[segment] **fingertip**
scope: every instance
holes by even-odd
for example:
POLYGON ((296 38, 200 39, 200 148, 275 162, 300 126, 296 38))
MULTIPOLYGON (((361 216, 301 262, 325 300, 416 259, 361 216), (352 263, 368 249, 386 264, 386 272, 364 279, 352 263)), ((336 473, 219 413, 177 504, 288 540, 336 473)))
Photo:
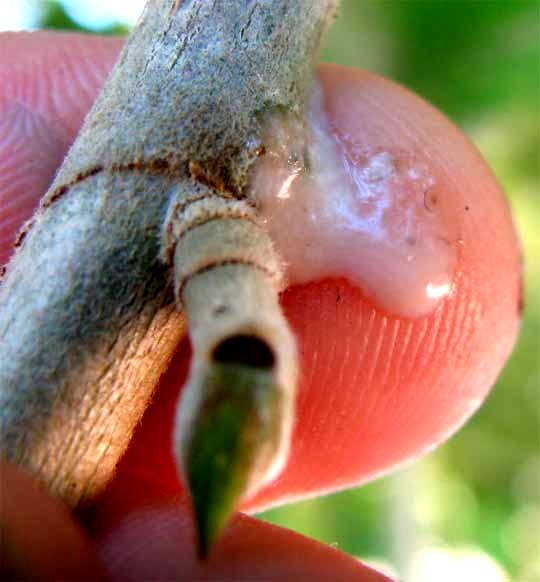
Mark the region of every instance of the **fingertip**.
POLYGON ((254 578, 268 580, 293 579, 301 581, 354 580, 360 582, 383 582, 389 579, 344 553, 284 529, 238 514, 231 522, 209 557, 201 562, 195 556, 193 539, 194 535, 191 520, 185 506, 163 506, 141 509, 128 516, 100 540, 101 554, 113 579, 132 580, 148 579, 163 580, 183 579, 190 580, 241 580, 254 578))
POLYGON ((98 558, 93 545, 65 508, 60 503, 46 495, 27 474, 15 466, 2 462, 0 468, 1 487, 0 510, 0 571, 3 579, 78 580, 92 579, 97 580, 108 579, 105 570, 98 558))
MULTIPOLYGON (((324 106, 339 147, 343 148, 350 164, 361 170, 384 151, 398 172, 412 161, 427 170, 440 205, 445 205, 441 220, 445 241, 456 248, 456 260, 451 291, 430 312, 418 315, 388 308, 369 289, 344 278, 315 282, 289 289, 284 296, 284 309, 299 340, 302 376, 297 402, 297 418, 290 461, 281 477, 247 504, 248 510, 260 510, 270 505, 352 486, 381 475, 430 450, 454 433, 482 403, 513 347, 519 329, 521 276, 519 246, 506 199, 490 170, 469 140, 437 110, 404 88, 374 75, 335 65, 321 67, 320 76, 324 91, 324 106)), ((390 283, 401 293, 409 294, 410 273, 401 281, 397 268, 390 283)), ((385 253, 378 254, 376 268, 384 268, 385 253)), ((423 190, 412 188, 410 193, 421 197, 423 190)), ((415 202, 423 210, 423 199, 415 202)))

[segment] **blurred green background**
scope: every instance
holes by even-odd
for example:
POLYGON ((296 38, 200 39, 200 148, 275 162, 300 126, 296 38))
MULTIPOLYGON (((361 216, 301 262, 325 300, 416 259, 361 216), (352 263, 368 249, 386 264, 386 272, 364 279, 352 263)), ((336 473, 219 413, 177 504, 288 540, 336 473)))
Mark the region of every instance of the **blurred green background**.
MULTIPOLYGON (((294 504, 266 512, 260 517, 330 544, 378 566, 408 582, 470 582, 540 582, 540 261, 540 195, 539 180, 540 148, 540 4, 536 1, 467 1, 343 0, 338 19, 330 33, 323 60, 370 69, 403 83, 439 107, 467 133, 483 153, 509 195, 523 243, 526 268, 527 302, 521 335, 514 353, 485 404, 460 432, 433 453, 408 468, 361 488, 294 504)), ((27 28, 79 29, 112 34, 127 34, 143 5, 143 0, 105 2, 22 0, 0 0, 0 29, 27 28)))

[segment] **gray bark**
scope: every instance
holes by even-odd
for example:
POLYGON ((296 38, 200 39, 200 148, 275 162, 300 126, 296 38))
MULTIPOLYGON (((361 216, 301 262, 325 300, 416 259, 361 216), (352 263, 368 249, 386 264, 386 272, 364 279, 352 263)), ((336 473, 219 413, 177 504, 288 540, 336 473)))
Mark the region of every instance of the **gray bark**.
POLYGON ((0 446, 5 457, 28 468, 55 495, 74 505, 92 497, 106 485, 185 329, 183 317, 174 305, 171 265, 164 262, 163 227, 171 201, 192 199, 201 188, 209 188, 217 198, 246 198, 247 177, 251 164, 265 151, 261 137, 264 118, 274 110, 302 116, 312 78, 312 69, 319 43, 334 7, 334 0, 213 0, 151 0, 39 209, 7 269, 0 291, 0 446))

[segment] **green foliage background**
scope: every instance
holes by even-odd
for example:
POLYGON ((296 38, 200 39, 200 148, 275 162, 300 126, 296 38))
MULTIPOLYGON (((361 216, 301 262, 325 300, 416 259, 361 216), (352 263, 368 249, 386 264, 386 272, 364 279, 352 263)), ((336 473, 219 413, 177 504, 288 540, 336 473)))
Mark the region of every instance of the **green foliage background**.
MULTIPOLYGON (((407 576, 415 553, 425 547, 481 549, 503 567, 508 581, 531 582, 540 580, 540 452, 539 448, 540 404, 540 232, 539 146, 540 116, 539 59, 540 9, 537 1, 465 1, 344 0, 322 60, 370 69, 399 81, 434 103, 467 132, 484 154, 509 195, 523 243, 526 269, 527 301, 521 336, 514 353, 485 404, 461 431, 439 449, 410 468, 357 489, 268 511, 260 517, 338 547, 357 556, 390 564, 401 576, 407 576)), ((62 3, 48 1, 35 4, 40 11, 40 27, 84 30, 84 24, 71 21, 64 9, 62 3)), ((120 22, 101 33, 126 34, 128 28, 120 22)))

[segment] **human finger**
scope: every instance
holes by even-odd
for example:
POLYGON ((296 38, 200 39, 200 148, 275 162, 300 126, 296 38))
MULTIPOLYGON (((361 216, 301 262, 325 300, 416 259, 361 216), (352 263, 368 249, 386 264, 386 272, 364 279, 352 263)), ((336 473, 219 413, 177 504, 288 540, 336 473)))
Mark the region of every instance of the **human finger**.
POLYGON ((52 498, 23 470, 3 461, 0 465, 0 577, 4 580, 169 580, 177 579, 196 580, 241 580, 255 576, 268 580, 290 579, 324 581, 331 579, 364 582, 383 582, 389 579, 341 552, 289 531, 240 515, 229 525, 209 561, 201 563, 196 557, 190 510, 184 505, 166 505, 134 511, 97 541, 91 540, 66 507, 52 498))
POLYGON ((316 581, 341 580, 364 582, 380 582, 389 581, 387 577, 340 551, 285 529, 271 525, 238 513, 227 526, 208 559, 201 563, 196 557, 192 516, 188 505, 178 503, 139 508, 129 513, 113 527, 99 537, 100 554, 113 579, 126 580, 156 579, 171 580, 175 579, 198 580, 243 580, 247 579, 316 581))
POLYGON ((34 480, 21 469, 2 461, 0 467, 1 494, 0 499, 0 573, 3 580, 35 579, 46 580, 102 580, 107 578, 106 572, 98 557, 93 544, 81 527, 72 518, 68 510, 55 500, 51 499, 37 484, 34 480))

